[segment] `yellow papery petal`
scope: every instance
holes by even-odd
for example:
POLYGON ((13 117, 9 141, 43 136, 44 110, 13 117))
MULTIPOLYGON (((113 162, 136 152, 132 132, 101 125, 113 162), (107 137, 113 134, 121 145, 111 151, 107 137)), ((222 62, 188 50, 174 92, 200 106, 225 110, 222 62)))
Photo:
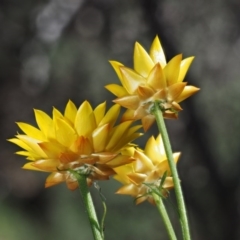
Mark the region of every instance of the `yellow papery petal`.
POLYGON ((155 169, 157 172, 159 176, 164 176, 162 175, 166 172, 168 177, 169 176, 171 175, 171 172, 167 159, 166 159, 162 161, 157 164, 156 165, 156 169, 155 169))
POLYGON ((67 104, 64 112, 64 116, 73 124, 74 124, 76 115, 77 113, 77 109, 74 103, 70 100, 69 100, 67 104))
POLYGON ((89 136, 96 127, 95 115, 94 114, 91 106, 88 101, 84 101, 82 105, 79 108, 77 112, 77 113, 74 126, 79 136, 89 136))
POLYGON ((145 132, 151 127, 155 120, 155 117, 152 115, 146 115, 146 116, 142 118, 142 122, 143 128, 145 132))
POLYGON ((134 51, 134 68, 137 73, 138 73, 142 76, 146 78, 149 74, 154 65, 152 60, 148 54, 145 50, 140 44, 136 42, 135 44, 134 51))
POLYGON ((50 187, 65 181, 66 179, 65 175, 61 173, 57 172, 54 172, 52 173, 48 176, 46 180, 45 185, 46 189, 48 187, 50 187))
POLYGON ((118 194, 122 194, 127 195, 136 196, 138 193, 138 188, 133 184, 127 184, 129 185, 125 185, 119 189, 118 190, 116 193, 118 194))
POLYGON ((59 161, 55 159, 48 159, 44 160, 39 160, 32 163, 32 166, 35 167, 44 171, 48 171, 52 172, 54 171, 58 171, 57 167, 59 166, 59 161))
POLYGON ((117 75, 121 82, 122 84, 122 76, 120 71, 120 67, 125 65, 122 64, 122 63, 115 61, 109 61, 112 66, 117 74, 117 75))
POLYGON ((194 58, 195 57, 189 57, 181 61, 179 74, 178 78, 178 82, 182 82, 183 81, 188 70, 194 58))
POLYGON ((127 147, 121 150, 122 155, 124 155, 133 156, 135 151, 135 148, 133 147, 127 147))
POLYGON ((181 152, 175 152, 177 153, 173 153, 174 162, 177 163, 179 159, 180 155, 181 157, 181 152))
POLYGON ((179 103, 180 102, 184 100, 194 94, 200 90, 201 89, 193 86, 185 86, 182 92, 175 100, 175 101, 179 103))
POLYGON ((155 138, 152 135, 148 140, 145 146, 145 147, 144 151, 146 155, 150 158, 151 158, 151 155, 154 155, 158 153, 158 146, 157 146, 155 138), (154 152, 153 153, 153 154, 150 153, 154 152))
POLYGON ((160 63, 162 68, 164 68, 166 64, 166 61, 164 52, 159 39, 158 36, 156 36, 151 46, 150 51, 150 56, 154 63, 155 64, 159 62, 160 63))
MULTIPOLYGON (((27 157, 32 157, 32 154, 30 152, 26 151, 17 151, 16 154, 21 155, 27 157)), ((34 158, 34 160, 35 160, 35 159, 34 158)))
POLYGON ((146 178, 147 175, 142 173, 131 173, 127 175, 131 182, 136 185, 142 184, 146 178))
POLYGON ((135 201, 136 205, 137 205, 143 202, 152 198, 153 197, 151 197, 147 195, 148 196, 140 195, 138 196, 136 197, 138 197, 135 201))
POLYGON ((138 86, 147 84, 146 83, 146 79, 131 69, 129 68, 124 67, 120 67, 120 71, 122 75, 122 84, 125 89, 126 89, 129 94, 134 94, 136 91, 138 87, 138 86))
MULTIPOLYGON (((127 138, 131 136, 136 133, 136 134, 140 134, 141 137, 142 133, 135 132, 143 126, 141 125, 136 125, 132 127, 127 131, 127 132, 125 136, 127 138)), ((129 143, 132 141, 127 141, 129 143)))
POLYGON ((117 155, 116 153, 108 152, 104 152, 100 153, 95 153, 91 155, 95 156, 99 158, 99 164, 104 164, 108 162, 113 159, 113 158, 117 156, 117 155))
MULTIPOLYGON (((159 150, 159 146, 158 146, 154 137, 152 135, 148 140, 146 144, 145 149, 144 151, 147 156, 152 160, 153 164, 157 164, 155 163, 160 162, 162 161, 162 157, 159 150)), ((165 153, 164 156, 165 158, 165 153)))
POLYGON ((43 151, 38 144, 40 142, 36 140, 36 139, 28 137, 29 136, 23 135, 18 135, 17 137, 23 142, 30 147, 33 152, 38 155, 39 155, 39 157, 43 158, 47 158, 47 156, 43 151))
POLYGON ((145 179, 145 182, 150 183, 152 183, 158 180, 163 174, 159 174, 156 170, 155 168, 154 170, 149 173, 145 179))
POLYGON ((118 181, 124 185, 125 184, 129 184, 130 182, 129 181, 127 182, 123 177, 118 175, 114 175, 114 177, 113 178, 118 181))
POLYGON ((92 135, 94 149, 96 153, 104 151, 107 142, 109 131, 109 124, 106 124, 94 130, 93 134, 92 135))
POLYGON ((57 158, 61 161, 60 162, 65 164, 66 163, 70 163, 78 159, 79 157, 79 155, 75 153, 68 151, 70 152, 64 152, 60 153, 59 158, 57 158))
POLYGON ((46 138, 42 132, 38 129, 34 127, 29 124, 24 123, 20 122, 17 123, 17 124, 19 127, 24 133, 30 137, 40 140, 44 141, 45 139, 46 141, 46 138))
POLYGON ((127 178, 127 174, 132 172, 133 170, 133 164, 131 163, 129 164, 123 165, 119 167, 115 168, 114 169, 114 170, 116 173, 113 178, 119 181, 123 184, 129 184, 130 182, 128 176, 127 178))
POLYGON ((8 141, 13 143, 26 150, 30 152, 32 151, 32 148, 24 142, 21 140, 17 138, 11 138, 13 139, 8 139, 8 141))
POLYGON ((180 105, 176 102, 174 102, 176 101, 172 102, 172 107, 175 111, 179 112, 179 111, 183 110, 180 105))
POLYGON ((167 85, 169 86, 173 84, 178 82, 179 73, 180 69, 180 65, 182 58, 182 54, 178 54, 180 55, 177 55, 170 60, 163 70, 166 78, 167 85))
POLYGON ((153 95, 152 99, 155 100, 166 100, 168 95, 168 89, 166 88, 167 89, 163 89, 158 91, 153 95))
POLYGON ((43 133, 46 137, 48 137, 51 135, 49 134, 51 131, 52 123, 52 119, 44 112, 43 111, 34 109, 36 121, 38 125, 38 126, 43 133))
POLYGON ((183 91, 187 83, 185 82, 179 82, 181 83, 176 83, 172 85, 168 88, 168 101, 176 101, 176 100, 180 95, 183 91))
POLYGON ((173 178, 171 177, 166 177, 165 182, 164 180, 163 188, 166 189, 170 189, 174 187, 173 178))
POLYGON ((161 134, 159 134, 156 139, 156 143, 158 147, 158 151, 160 155, 161 154, 163 156, 165 156, 165 150, 162 137, 161 138, 161 134))
MULTIPOLYGON (((27 160, 34 161, 39 160, 41 157, 33 152, 26 152, 26 156, 25 154, 27 160)), ((21 152, 21 150, 19 154, 19 152, 16 152, 16 154, 22 155, 21 152)))
POLYGON ((165 117, 163 118, 170 119, 177 119, 178 118, 178 114, 177 113, 169 112, 165 111, 167 112, 164 112, 163 116, 165 117))
POLYGON ((137 93, 140 98, 140 99, 144 100, 149 98, 154 95, 154 90, 151 88, 147 86, 139 86, 137 90, 137 93))
POLYGON ((55 108, 53 108, 53 114, 52 112, 53 118, 54 124, 58 118, 59 119, 63 118, 63 116, 61 112, 55 108))
POLYGON ((107 179, 109 177, 109 172, 111 172, 113 174, 116 172, 112 171, 112 169, 108 167, 107 165, 103 165, 103 164, 96 164, 93 166, 93 169, 94 169, 96 175, 101 175, 101 176, 105 176, 104 178, 101 178, 101 179, 107 179), (106 176, 107 178, 105 178, 106 176))
POLYGON ((134 154, 134 157, 136 160, 134 167, 136 172, 146 172, 150 171, 153 167, 153 163, 152 162, 145 154, 141 152, 136 150, 134 154))
POLYGON ((96 125, 98 126, 100 122, 101 122, 104 117, 105 112, 106 108, 106 102, 104 102, 100 104, 94 109, 93 113, 94 112, 95 117, 96 121, 96 125))
POLYGON ((149 114, 149 112, 147 108, 143 107, 139 107, 139 108, 135 110, 134 115, 134 120, 142 119, 144 117, 149 114))
POLYGON ((114 151, 118 151, 124 146, 130 143, 137 138, 143 135, 144 134, 136 132, 138 129, 142 127, 141 125, 138 125, 134 126, 128 130, 124 136, 124 138, 121 138, 121 142, 120 140, 112 150, 114 151))
POLYGON ((135 159, 128 156, 126 156, 119 154, 119 155, 112 159, 111 161, 107 162, 107 165, 112 168, 115 168, 120 166, 126 164, 133 162, 135 159))
POLYGON ((112 128, 116 121, 119 115, 120 111, 120 106, 118 104, 114 104, 108 111, 102 119, 99 124, 99 126, 106 125, 104 124, 109 124, 110 128, 112 128))
POLYGON ((27 163, 21 168, 24 169, 29 170, 40 171, 45 172, 47 171, 34 167, 32 164, 32 162, 28 163, 27 163))
POLYGON ((55 158, 57 159, 61 153, 62 151, 63 153, 66 149, 65 147, 56 142, 52 143, 54 142, 42 142, 37 144, 39 145, 39 146, 44 152, 47 156, 47 158, 55 158))
POLYGON ((166 156, 165 151, 161 137, 161 135, 160 134, 156 140, 155 139, 153 136, 149 138, 146 144, 144 151, 147 156, 152 160, 153 164, 156 164, 166 159, 166 156))
MULTIPOLYGON (((79 186, 78 187, 78 182, 77 181, 69 180, 71 181, 67 180, 66 182, 68 189, 73 191, 76 190, 79 186)), ((89 187, 90 185, 90 184, 87 178, 87 183, 89 187)))
POLYGON ((61 119, 57 119, 56 122, 56 137, 58 142, 67 147, 70 147, 72 144, 77 138, 77 134, 73 128, 65 121, 61 119))
POLYGON ((84 155, 89 155, 93 152, 93 148, 89 139, 82 136, 80 136, 71 147, 71 150, 76 153, 84 155))
POLYGON ((155 65, 155 66, 151 71, 147 79, 147 84, 151 86, 153 89, 158 90, 166 88, 167 85, 164 73, 160 64, 159 63, 155 65))
POLYGON ((121 122, 132 120, 134 120, 134 110, 128 109, 123 113, 121 120, 121 122))
MULTIPOLYGON (((143 135, 143 133, 134 133, 126 138, 128 139, 126 140, 125 141, 121 143, 121 148, 118 144, 115 149, 120 150, 122 148, 123 144, 123 143, 127 143, 126 144, 133 141, 143 135), (130 141, 127 141, 128 140, 130 141)), ((135 144, 129 144, 129 146, 133 145, 135 144)))
MULTIPOLYGON (((167 157, 165 157, 165 159, 161 161, 160 161, 155 165, 158 172, 159 176, 162 176, 166 171, 168 176, 172 175, 171 174, 171 172, 167 159, 167 157)), ((181 154, 180 152, 176 152, 178 153, 173 153, 173 157, 175 164, 177 163, 181 154)))
POLYGON ((96 165, 96 168, 94 165, 94 175, 93 177, 100 180, 108 180, 110 175, 112 175, 116 173, 109 167, 105 165, 96 165))
POLYGON ((119 85, 115 84, 108 84, 110 85, 106 85, 105 88, 116 96, 118 97, 122 97, 128 95, 128 93, 125 88, 119 85))
POLYGON ((120 138, 122 138, 125 132, 129 127, 132 123, 132 121, 127 121, 125 122, 124 122, 118 125, 113 129, 111 134, 112 134, 106 147, 107 152, 108 151, 111 151, 119 142, 119 141, 123 140, 120 138))
POLYGON ((138 96, 136 95, 131 95, 127 96, 113 100, 113 102, 118 104, 126 108, 134 110, 137 109, 140 103, 140 100, 138 96))

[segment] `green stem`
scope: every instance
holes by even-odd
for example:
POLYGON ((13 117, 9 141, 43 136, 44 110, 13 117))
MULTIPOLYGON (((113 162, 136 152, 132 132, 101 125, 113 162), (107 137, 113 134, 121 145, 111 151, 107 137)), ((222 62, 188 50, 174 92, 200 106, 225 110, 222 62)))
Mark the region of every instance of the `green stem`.
POLYGON ((95 210, 94 206, 89 189, 87 185, 86 176, 75 173, 74 175, 77 179, 79 186, 80 191, 88 216, 92 231, 93 235, 95 240, 102 240, 104 239, 103 235, 103 231, 100 226, 95 210))
POLYGON ((168 233, 169 237, 170 240, 177 240, 175 233, 170 220, 168 216, 168 214, 165 208, 165 206, 163 202, 162 198, 155 193, 152 193, 153 199, 154 197, 155 202, 160 214, 161 214, 163 221, 168 233))
POLYGON ((103 215, 101 221, 102 236, 104 236, 104 223, 107 211, 106 202, 102 200, 103 208, 103 215))
POLYGON ((174 162, 172 150, 164 120, 162 111, 161 110, 159 106, 159 105, 158 101, 154 102, 154 110, 153 112, 156 118, 157 125, 162 137, 164 146, 168 161, 171 171, 173 179, 177 202, 180 219, 181 227, 182 227, 183 239, 186 240, 191 240, 186 210, 182 191, 175 162, 174 162))

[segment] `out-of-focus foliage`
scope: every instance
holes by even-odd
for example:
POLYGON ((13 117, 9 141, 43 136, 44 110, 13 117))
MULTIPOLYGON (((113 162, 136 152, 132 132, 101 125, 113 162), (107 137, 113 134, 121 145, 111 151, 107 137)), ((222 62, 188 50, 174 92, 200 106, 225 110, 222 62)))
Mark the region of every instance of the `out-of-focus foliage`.
MULTIPOLYGON (((131 68, 134 42, 139 41, 147 50, 153 38, 158 34, 160 38, 168 60, 179 53, 183 53, 183 57, 196 56, 191 69, 185 79, 189 84, 198 86, 202 89, 198 94, 182 104, 184 109, 179 115, 179 121, 167 121, 174 150, 183 152, 178 166, 189 213, 193 240, 212 240, 239 239, 240 211, 239 213, 240 197, 239 106, 240 86, 239 51, 240 53, 239 1, 235 0, 192 1, 120 0, 51 0, 25 1, 2 0, 0 6, 0 142, 0 238, 9 240, 44 239, 48 240, 57 239, 91 239, 91 234, 78 191, 70 193, 64 185, 51 189, 44 189, 44 173, 34 173, 21 169, 25 159, 13 154, 18 148, 6 142, 5 138, 11 138, 17 131, 15 121, 34 123, 33 108, 41 109, 51 115, 52 105, 62 111, 69 98, 79 105, 87 98, 94 106, 107 99, 109 107, 113 97, 102 86, 118 80, 107 60, 117 59, 131 68)), ((161 239, 167 238, 156 210, 150 204, 135 205, 131 198, 112 194, 120 187, 116 181, 101 183, 102 191, 107 198, 108 210, 105 229, 107 239, 161 239)), ((92 188, 98 211, 101 215, 102 207, 96 189, 92 188)), ((139 143, 143 147, 150 134, 157 136, 156 128, 152 127, 149 132, 139 143)), ((175 211, 171 204, 168 204, 170 211, 175 211)))

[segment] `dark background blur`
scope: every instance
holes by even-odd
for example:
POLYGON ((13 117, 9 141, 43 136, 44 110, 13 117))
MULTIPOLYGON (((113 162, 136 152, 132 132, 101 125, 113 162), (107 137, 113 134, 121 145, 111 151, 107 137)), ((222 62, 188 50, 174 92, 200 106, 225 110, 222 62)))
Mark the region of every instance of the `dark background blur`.
MULTIPOLYGON (((33 108, 41 109, 50 114, 53 106, 63 111, 68 99, 72 99, 78 106, 87 98, 94 107, 107 99, 109 107, 114 96, 107 92, 103 86, 109 83, 120 82, 107 60, 118 60, 131 68, 134 42, 138 41, 148 50, 153 39, 158 33, 168 60, 178 53, 183 53, 184 57, 197 56, 185 80, 190 84, 200 87, 201 91, 182 104, 184 111, 181 112, 177 121, 169 120, 167 122, 174 151, 181 151, 182 155, 178 166, 186 200, 193 240, 240 240, 240 154, 239 143, 240 131, 239 127, 240 77, 240 2, 236 0, 220 1, 184 0, 180 1, 124 0, 43 0, 29 1, 1 0, 0 5, 0 161, 0 240, 73 240, 77 239, 88 240, 92 238, 85 212, 78 191, 70 192, 64 184, 44 190, 45 173, 22 170, 21 167, 26 161, 23 157, 14 155, 19 148, 5 141, 17 132, 16 120, 34 124, 33 108)), ((156 209, 148 203, 135 206, 131 197, 114 195, 119 186, 117 182, 109 181, 100 183, 108 204, 108 212, 106 222, 106 239, 126 240, 133 239, 145 240, 168 239, 156 209)), ((173 192, 169 206, 175 227, 179 229, 175 213, 173 192)), ((102 210, 99 196, 96 190, 92 188, 93 195, 100 215, 102 210)), ((152 134, 157 135, 156 127, 152 127, 150 131, 139 143, 143 147, 147 138, 152 134)))

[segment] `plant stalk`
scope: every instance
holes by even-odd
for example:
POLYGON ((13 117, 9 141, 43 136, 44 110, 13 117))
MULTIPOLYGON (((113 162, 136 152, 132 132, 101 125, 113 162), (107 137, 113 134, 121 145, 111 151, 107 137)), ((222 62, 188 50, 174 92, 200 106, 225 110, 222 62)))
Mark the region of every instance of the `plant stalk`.
POLYGON ((170 220, 164 204, 162 198, 155 193, 152 193, 152 195, 154 199, 159 212, 161 215, 165 226, 167 230, 168 234, 170 240, 177 240, 175 233, 170 220))
POLYGON ((183 238, 185 240, 191 240, 190 233, 185 204, 178 174, 175 162, 174 163, 173 155, 170 142, 165 124, 162 111, 161 110, 158 102, 156 100, 154 103, 154 109, 153 114, 155 115, 158 128, 161 134, 163 141, 164 146, 168 161, 170 169, 172 174, 176 196, 177 203, 181 226, 182 230, 183 238))
POLYGON ((97 217, 94 205, 92 199, 89 189, 87 185, 87 180, 85 175, 81 175, 76 173, 74 174, 77 179, 79 186, 80 191, 83 202, 88 215, 88 217, 91 227, 93 235, 95 240, 104 240, 103 234, 103 230, 100 225, 97 217))

